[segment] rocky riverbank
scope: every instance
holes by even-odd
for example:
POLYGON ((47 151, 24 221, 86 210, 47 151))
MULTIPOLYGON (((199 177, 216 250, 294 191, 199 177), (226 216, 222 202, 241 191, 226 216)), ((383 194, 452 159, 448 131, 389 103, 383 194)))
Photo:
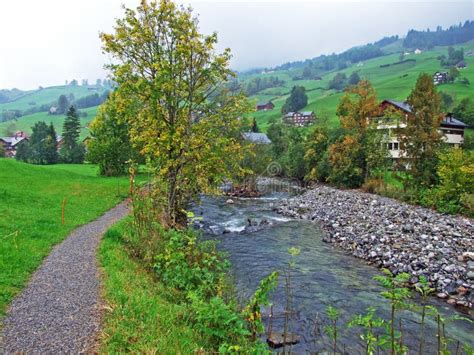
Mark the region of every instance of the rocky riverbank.
POLYGON ((286 216, 317 221, 327 233, 324 241, 334 244, 346 250, 356 257, 361 258, 379 267, 385 267, 395 273, 406 272, 412 275, 411 284, 417 284, 419 275, 425 275, 436 290, 438 297, 447 300, 447 302, 468 310, 472 317, 474 306, 474 221, 466 218, 444 215, 431 210, 402 203, 396 200, 352 190, 340 190, 325 186, 316 186, 299 196, 283 201, 276 211, 286 216))

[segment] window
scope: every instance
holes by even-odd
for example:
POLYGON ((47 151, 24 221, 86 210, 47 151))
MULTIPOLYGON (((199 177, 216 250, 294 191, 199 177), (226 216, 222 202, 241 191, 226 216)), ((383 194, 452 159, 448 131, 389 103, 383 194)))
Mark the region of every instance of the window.
POLYGON ((388 148, 389 150, 393 150, 393 143, 388 143, 388 148))
POLYGON ((394 150, 399 150, 399 144, 400 143, 396 142, 392 144, 394 145, 393 146, 394 150))

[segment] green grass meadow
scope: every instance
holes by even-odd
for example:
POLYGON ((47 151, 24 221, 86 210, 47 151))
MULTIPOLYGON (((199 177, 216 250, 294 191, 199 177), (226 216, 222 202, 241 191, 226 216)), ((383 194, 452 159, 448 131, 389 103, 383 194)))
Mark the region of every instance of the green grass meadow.
POLYGON ((90 86, 74 86, 69 85, 65 86, 58 86, 48 87, 40 90, 40 89, 27 93, 23 96, 11 102, 0 104, 0 113, 5 110, 18 110, 23 111, 32 107, 51 104, 57 101, 60 95, 64 95, 68 96, 72 94, 76 99, 97 93, 101 94, 104 90, 103 88, 99 88, 99 90, 89 90, 90 86))
MULTIPOLYGON (((53 123, 57 134, 61 136, 64 121, 66 117, 65 115, 51 115, 46 112, 42 112, 24 116, 17 119, 0 123, 0 136, 6 135, 5 131, 11 127, 14 127, 14 129, 26 132, 27 134, 31 134, 32 128, 36 122, 43 121, 48 124, 53 123)), ((82 126, 80 138, 83 139, 89 135, 88 124, 96 117, 98 106, 88 108, 79 110, 88 114, 86 117, 80 117, 81 125, 82 126)))
POLYGON ((188 354, 196 352, 203 347, 195 332, 187 321, 188 313, 185 304, 176 304, 172 293, 158 281, 136 261, 130 258, 121 239, 127 219, 113 226, 105 235, 99 249, 99 258, 104 279, 103 296, 107 303, 106 312, 103 321, 100 352, 107 353, 188 354))
POLYGON ((31 274, 41 263, 44 257, 48 255, 54 245, 60 242, 75 228, 93 220, 125 198, 128 192, 128 177, 106 178, 97 176, 97 167, 93 165, 57 165, 43 166, 31 165, 4 158, 0 160, 0 316, 4 315, 6 308, 15 295, 25 286, 31 274), (61 207, 64 200, 66 201, 65 210, 65 224, 61 223, 61 207))

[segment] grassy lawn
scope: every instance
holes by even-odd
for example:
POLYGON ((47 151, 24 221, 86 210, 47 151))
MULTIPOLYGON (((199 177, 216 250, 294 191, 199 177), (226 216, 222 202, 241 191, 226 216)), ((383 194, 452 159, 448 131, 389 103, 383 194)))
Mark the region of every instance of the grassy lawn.
POLYGON ((37 268, 53 246, 59 242, 75 228, 95 219, 123 199, 128 192, 128 178, 106 178, 97 176, 97 168, 92 165, 65 165, 37 166, 19 162, 9 159, 0 159, 0 316, 4 314, 7 306, 14 296, 23 288, 32 272, 37 268), (65 217, 65 225, 61 224, 61 204, 66 198, 65 217))
MULTIPOLYGON (((57 134, 61 136, 64 121, 66 117, 65 115, 49 115, 46 111, 34 114, 23 116, 13 121, 7 121, 0 124, 0 136, 6 135, 5 131, 8 129, 19 130, 23 131, 29 134, 32 132, 32 128, 36 122, 43 121, 48 124, 53 123, 57 134)), ((89 130, 87 127, 90 122, 94 119, 97 114, 98 106, 79 110, 80 112, 84 112, 88 115, 85 117, 80 117, 82 127, 80 136, 82 140, 89 135, 89 130)))
POLYGON ((35 90, 27 93, 23 96, 11 102, 0 104, 0 112, 7 110, 18 110, 23 111, 33 107, 37 107, 43 105, 50 105, 57 101, 60 95, 64 95, 68 96, 73 95, 77 99, 97 93, 101 94, 105 89, 101 87, 98 91, 93 90, 89 90, 89 87, 83 86, 73 86, 69 85, 67 86, 55 86, 49 87, 39 90, 35 90))
POLYGON ((190 325, 186 323, 187 313, 186 306, 173 303, 173 295, 136 262, 129 257, 124 246, 120 240, 126 220, 115 225, 107 232, 102 241, 99 252, 99 257, 103 270, 104 284, 103 295, 109 307, 104 319, 101 341, 101 352, 108 353, 142 353, 181 354, 194 353, 203 346, 190 325))

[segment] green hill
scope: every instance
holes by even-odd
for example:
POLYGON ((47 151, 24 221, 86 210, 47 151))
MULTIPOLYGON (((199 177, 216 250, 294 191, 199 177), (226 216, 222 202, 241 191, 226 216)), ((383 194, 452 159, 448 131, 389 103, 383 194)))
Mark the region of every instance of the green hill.
POLYGON ((102 87, 90 86, 76 86, 69 85, 65 86, 57 86, 40 89, 30 92, 28 92, 24 95, 14 100, 7 103, 0 104, 0 114, 2 111, 15 110, 23 111, 43 105, 49 105, 57 101, 57 100, 60 95, 64 95, 68 96, 73 95, 75 99, 78 99, 96 93, 102 94, 106 89, 102 87))
MULTIPOLYGON (((291 89, 294 85, 304 86, 307 90, 308 104, 302 111, 314 111, 320 123, 327 123, 334 126, 339 124, 336 114, 336 107, 343 93, 328 89, 329 81, 338 73, 343 73, 347 76, 356 71, 362 79, 369 79, 374 86, 380 100, 386 99, 405 100, 414 86, 419 73, 427 73, 432 74, 437 71, 448 71, 442 67, 437 57, 441 55, 447 55, 448 47, 435 47, 434 49, 417 54, 411 53, 404 58, 412 60, 397 64, 400 60, 397 51, 401 46, 397 41, 384 48, 387 55, 352 65, 347 68, 326 73, 321 75, 321 80, 293 80, 292 78, 302 74, 303 68, 276 71, 242 76, 241 80, 245 82, 260 77, 275 76, 286 82, 280 87, 266 89, 251 97, 254 101, 272 100, 275 105, 275 109, 271 111, 262 111, 253 113, 261 129, 265 130, 271 121, 277 121, 281 119, 281 108, 291 89)), ((463 97, 474 96, 474 56, 465 56, 467 68, 460 70, 461 76, 466 77, 472 84, 466 85, 459 82, 437 86, 439 91, 443 91, 452 95, 456 105, 463 97)), ((474 51, 474 40, 454 47, 463 48, 465 52, 474 51)))
MULTIPOLYGON (((48 124, 52 122, 55 127, 57 134, 61 135, 62 131, 63 123, 65 119, 66 115, 51 115, 46 112, 39 112, 31 115, 23 116, 15 120, 12 120, 0 123, 0 136, 6 135, 8 131, 15 131, 19 130, 31 134, 31 128, 37 121, 43 121, 48 124)), ((84 117, 80 117, 81 125, 82 123, 81 138, 82 139, 88 136, 88 125, 97 114, 98 106, 82 109, 80 109, 80 112, 87 115, 84 117)))

